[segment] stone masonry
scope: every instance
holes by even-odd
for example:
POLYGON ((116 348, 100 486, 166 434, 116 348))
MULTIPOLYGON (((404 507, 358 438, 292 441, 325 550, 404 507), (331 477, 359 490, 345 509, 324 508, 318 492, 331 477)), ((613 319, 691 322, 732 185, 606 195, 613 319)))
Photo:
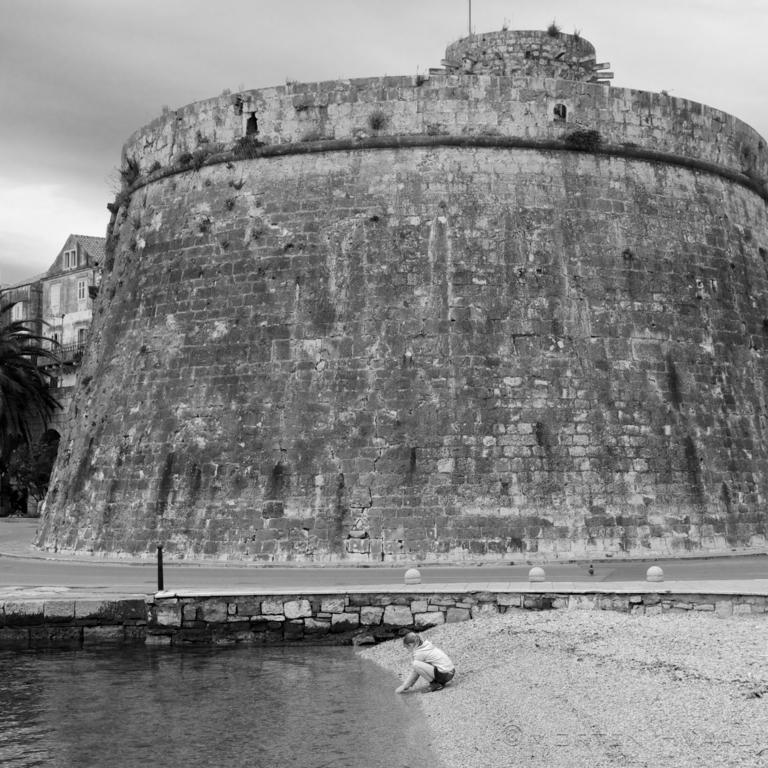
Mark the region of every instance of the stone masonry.
POLYGON ((604 85, 591 44, 574 36, 505 31, 458 41, 431 75, 295 84, 220 96, 167 113, 134 134, 122 150, 125 188, 112 206, 107 259, 90 339, 41 522, 38 545, 49 549, 149 554, 161 542, 168 557, 232 558, 268 562, 492 561, 522 552, 554 557, 655 554, 765 545, 768 480, 768 231, 765 142, 750 127, 724 112, 676 97, 604 85))
POLYGON ((157 595, 149 607, 147 642, 155 645, 212 644, 273 644, 285 642, 302 642, 345 644, 366 644, 394 638, 410 630, 421 631, 446 623, 465 621, 520 610, 610 610, 643 615, 697 611, 711 612, 723 617, 735 614, 765 614, 767 600, 764 595, 690 594, 647 591, 642 593, 530 591, 501 592, 487 591, 431 592, 424 590, 411 593, 395 592, 354 592, 330 594, 262 595, 157 595))
POLYGON ((17 599, 0 602, 0 649, 31 650, 92 648, 128 644, 146 644, 156 646, 202 644, 209 645, 307 643, 340 644, 369 644, 396 637, 409 630, 422 631, 441 624, 471 620, 521 610, 607 610, 646 615, 703 611, 721 616, 767 614, 768 598, 763 594, 738 594, 726 592, 716 594, 672 592, 662 589, 633 592, 521 588, 517 591, 469 590, 452 591, 423 588, 411 592, 373 590, 283 594, 251 594, 159 593, 153 597, 111 600, 76 599, 32 600, 17 599))

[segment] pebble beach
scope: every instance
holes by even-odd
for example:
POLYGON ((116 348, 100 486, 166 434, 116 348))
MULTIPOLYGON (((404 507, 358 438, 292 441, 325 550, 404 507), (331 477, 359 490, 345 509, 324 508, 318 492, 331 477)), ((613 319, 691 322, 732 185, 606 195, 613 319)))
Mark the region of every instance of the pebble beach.
MULTIPOLYGON (((768 616, 734 616, 723 618, 704 612, 642 616, 606 611, 510 611, 504 614, 472 621, 443 625, 422 633, 451 656, 458 670, 454 681, 441 691, 428 694, 422 680, 404 696, 417 696, 429 730, 426 736, 443 768, 506 768, 523 765, 550 768, 609 767, 697 768, 701 766, 768 767, 768 616)), ((392 694, 409 670, 410 656, 399 639, 359 651, 392 673, 392 694)))

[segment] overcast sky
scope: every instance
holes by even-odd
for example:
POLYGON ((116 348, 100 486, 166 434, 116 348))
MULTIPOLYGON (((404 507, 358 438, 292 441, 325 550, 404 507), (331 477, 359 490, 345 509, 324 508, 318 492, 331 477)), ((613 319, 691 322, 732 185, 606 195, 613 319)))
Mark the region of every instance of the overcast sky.
MULTIPOLYGON (((114 196, 121 146, 130 134, 160 114, 164 106, 176 108, 223 92, 285 84, 286 79, 312 81, 340 78, 414 74, 440 64, 447 44, 468 34, 468 0, 189 0, 0 0, 0 283, 14 282, 48 269, 69 233, 104 236, 108 217, 105 206, 114 196)), ((729 111, 768 137, 768 0, 472 0, 473 32, 497 31, 506 23, 512 29, 545 29, 554 19, 564 32, 578 31, 596 47, 598 61, 611 62, 615 86, 667 92, 729 111)))

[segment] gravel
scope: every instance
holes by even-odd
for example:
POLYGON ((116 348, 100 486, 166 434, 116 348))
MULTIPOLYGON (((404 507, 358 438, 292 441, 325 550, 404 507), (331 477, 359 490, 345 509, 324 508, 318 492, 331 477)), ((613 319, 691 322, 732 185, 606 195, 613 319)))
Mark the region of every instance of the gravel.
MULTIPOLYGON (((422 633, 450 655, 458 668, 455 680, 442 691, 421 696, 425 689, 421 681, 407 695, 419 696, 435 753, 445 768, 531 766, 555 768, 652 766, 658 768, 729 766, 768 768, 768 616, 735 616, 727 618, 701 613, 642 616, 600 611, 559 611, 537 612, 515 610, 499 616, 442 626, 422 633)), ((392 690, 409 671, 410 655, 399 640, 364 649, 361 654, 393 672, 392 690)))

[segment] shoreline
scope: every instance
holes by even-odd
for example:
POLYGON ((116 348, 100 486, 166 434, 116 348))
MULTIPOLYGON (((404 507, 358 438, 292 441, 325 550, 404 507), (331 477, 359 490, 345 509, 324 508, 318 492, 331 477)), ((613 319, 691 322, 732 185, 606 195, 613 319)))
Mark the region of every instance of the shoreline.
MULTIPOLYGON (((767 616, 735 616, 720 618, 711 614, 670 613, 658 616, 641 616, 605 611, 534 611, 512 610, 502 615, 438 627, 421 633, 448 653, 456 664, 457 676, 444 690, 424 695, 421 680, 404 696, 417 696, 430 731, 429 738, 442 768, 507 768, 511 766, 546 766, 550 768, 630 768, 663 764, 664 768, 698 768, 703 764, 722 766, 763 766, 768 756, 768 664, 765 636, 767 616)), ((358 651, 392 673, 392 693, 409 669, 410 656, 399 639, 358 651)))

